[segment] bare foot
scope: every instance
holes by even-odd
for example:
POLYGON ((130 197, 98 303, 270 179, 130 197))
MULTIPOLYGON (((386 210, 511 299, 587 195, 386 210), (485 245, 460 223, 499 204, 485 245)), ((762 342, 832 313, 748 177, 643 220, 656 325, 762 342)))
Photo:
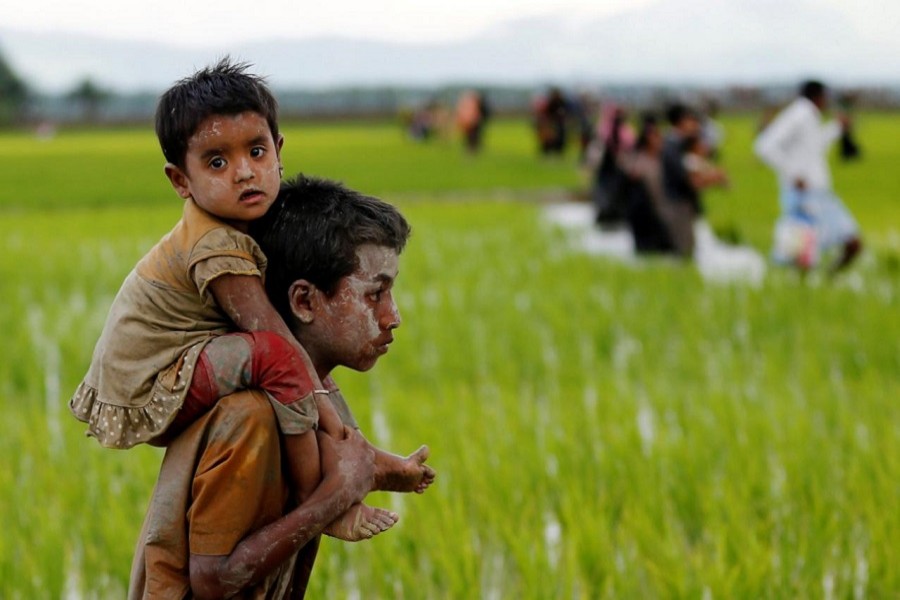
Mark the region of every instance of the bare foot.
POLYGON ((435 471, 429 466, 424 464, 429 455, 429 447, 423 445, 417 451, 405 458, 381 451, 376 451, 375 468, 375 489, 385 491, 423 493, 435 478, 435 471))
POLYGON ((392 527, 400 519, 398 514, 380 508, 370 507, 361 503, 353 505, 343 514, 325 528, 323 532, 327 535, 345 541, 355 542, 368 539, 392 527))

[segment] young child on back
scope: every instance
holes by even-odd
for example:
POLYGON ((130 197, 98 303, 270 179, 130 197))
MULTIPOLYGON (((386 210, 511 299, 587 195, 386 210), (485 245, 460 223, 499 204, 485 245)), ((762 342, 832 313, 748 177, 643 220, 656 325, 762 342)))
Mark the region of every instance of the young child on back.
MULTIPOLYGON (((282 170, 280 156, 283 139, 278 130, 276 101, 262 79, 246 72, 246 66, 225 60, 180 81, 163 94, 156 112, 156 132, 164 155, 166 177, 185 202, 182 220, 143 257, 126 279, 113 302, 87 374, 68 404, 75 417, 89 424, 89 433, 106 447, 125 448, 144 442, 162 446, 186 429, 222 397, 242 388, 262 388, 270 399, 283 436, 286 461, 300 501, 312 493, 321 478, 315 427, 334 437, 343 437, 344 428, 328 397, 328 387, 319 380, 307 354, 267 299, 263 282, 267 258, 247 233, 250 223, 266 214, 278 195, 282 170)), ((379 470, 388 476, 392 491, 424 491, 435 475, 426 464, 427 447, 406 458, 379 452, 379 470)), ((398 515, 358 503, 326 530, 329 535, 352 541, 368 538, 394 525, 398 515)))

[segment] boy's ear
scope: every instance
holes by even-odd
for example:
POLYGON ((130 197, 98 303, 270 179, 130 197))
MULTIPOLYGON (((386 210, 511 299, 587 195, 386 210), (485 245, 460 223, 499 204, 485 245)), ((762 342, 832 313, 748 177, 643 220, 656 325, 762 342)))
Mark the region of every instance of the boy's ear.
POLYGON ((186 199, 192 196, 189 187, 189 180, 186 174, 183 170, 172 163, 166 163, 164 171, 172 186, 179 195, 181 197, 186 199))
POLYGON ((315 285, 304 279, 300 279, 295 281, 290 287, 288 291, 289 297, 289 304, 291 312, 300 323, 309 324, 314 321, 316 309, 320 293, 315 285))

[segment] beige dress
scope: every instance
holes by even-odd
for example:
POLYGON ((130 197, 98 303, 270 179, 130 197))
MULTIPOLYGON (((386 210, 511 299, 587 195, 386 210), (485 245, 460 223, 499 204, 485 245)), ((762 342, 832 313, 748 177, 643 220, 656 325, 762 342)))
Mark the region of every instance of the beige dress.
POLYGON ((254 240, 206 212, 189 199, 185 203, 182 219, 137 265, 127 277, 112 304, 86 376, 69 402, 70 409, 76 418, 89 424, 88 433, 106 447, 127 448, 151 440, 166 429, 183 403, 199 355, 210 338, 233 330, 233 324, 207 291, 208 283, 220 275, 229 274, 263 276, 267 259, 254 240))

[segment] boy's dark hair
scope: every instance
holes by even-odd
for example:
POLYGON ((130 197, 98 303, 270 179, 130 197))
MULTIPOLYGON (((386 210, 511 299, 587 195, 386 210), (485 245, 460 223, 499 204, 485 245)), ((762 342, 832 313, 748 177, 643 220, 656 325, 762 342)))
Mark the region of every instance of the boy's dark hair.
POLYGON ((205 119, 212 115, 236 115, 246 111, 256 112, 265 118, 274 138, 278 138, 277 113, 277 103, 263 78, 246 72, 250 65, 246 63, 236 63, 226 56, 215 65, 207 67, 175 83, 159 98, 155 118, 155 129, 163 153, 167 161, 183 169, 189 139, 205 119))
POLYGON ((357 249, 365 243, 388 247, 401 253, 411 232, 409 224, 395 207, 378 199, 349 189, 337 182, 299 175, 293 179, 283 182, 278 198, 265 216, 251 224, 250 233, 257 241, 269 260, 265 283, 270 300, 286 321, 290 322, 289 288, 297 279, 306 279, 329 296, 334 293, 340 279, 354 272, 358 266, 357 249))
POLYGON ((822 97, 825 93, 826 87, 821 81, 815 80, 807 80, 800 85, 800 95, 812 101, 822 97))

